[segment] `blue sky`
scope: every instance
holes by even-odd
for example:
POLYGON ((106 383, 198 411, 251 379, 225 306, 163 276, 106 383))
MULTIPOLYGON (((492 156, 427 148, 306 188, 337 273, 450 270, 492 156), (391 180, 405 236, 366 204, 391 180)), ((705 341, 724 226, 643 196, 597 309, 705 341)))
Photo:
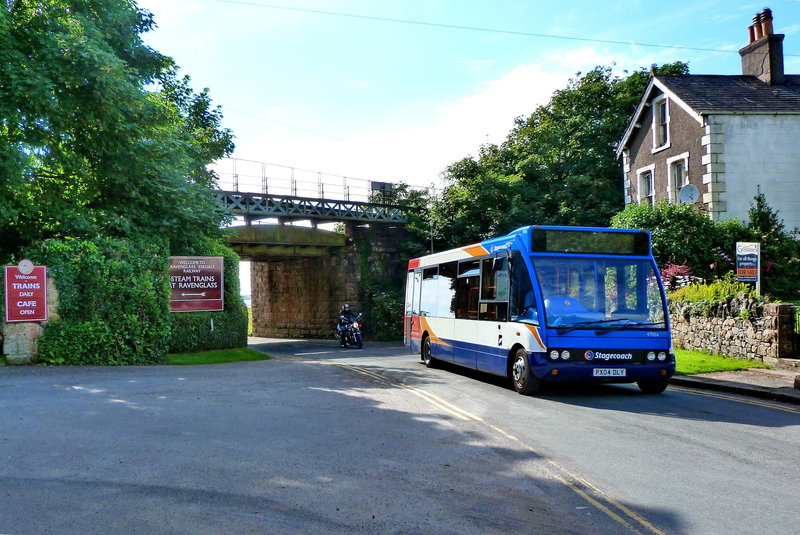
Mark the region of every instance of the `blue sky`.
MULTIPOLYGON (((138 4, 154 13, 158 28, 144 37, 148 45, 174 58, 196 89, 209 88, 215 104, 222 106, 225 124, 236 135, 236 157, 345 176, 426 186, 437 182, 446 165, 478 151, 482 143, 503 141, 516 116, 527 116, 572 76, 598 65, 613 66, 617 72, 678 60, 688 61, 693 74, 741 74, 741 62, 736 51, 747 43, 747 27, 764 3, 720 1, 627 2, 510 0, 477 1, 463 0, 140 0, 138 4), (645 44, 671 45, 690 48, 650 47, 645 44), (481 28, 471 30, 444 26, 481 28)), ((786 73, 800 73, 800 0, 770 1, 776 33, 786 33, 784 45, 786 73)))

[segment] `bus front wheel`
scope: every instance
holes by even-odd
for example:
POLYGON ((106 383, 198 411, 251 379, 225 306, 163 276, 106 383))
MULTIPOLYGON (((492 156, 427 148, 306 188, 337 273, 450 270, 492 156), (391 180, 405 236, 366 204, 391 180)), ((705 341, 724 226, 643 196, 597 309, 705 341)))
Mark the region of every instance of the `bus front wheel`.
POLYGON ((659 394, 663 392, 667 387, 669 380, 663 380, 647 381, 643 380, 636 383, 644 394, 659 394))
POLYGON ((511 370, 514 387, 517 392, 524 395, 536 394, 541 388, 541 380, 533 375, 531 369, 527 352, 523 348, 519 348, 514 355, 514 359, 511 370))
POLYGON ((435 360, 431 353, 431 344, 429 336, 425 336, 422 342, 421 347, 421 353, 422 359, 426 367, 432 368, 436 366, 435 360))

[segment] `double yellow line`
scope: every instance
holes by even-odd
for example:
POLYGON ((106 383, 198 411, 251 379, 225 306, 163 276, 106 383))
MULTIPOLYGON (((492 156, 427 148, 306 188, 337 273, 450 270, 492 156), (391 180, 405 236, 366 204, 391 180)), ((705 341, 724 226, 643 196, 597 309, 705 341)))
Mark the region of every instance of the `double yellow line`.
POLYGON ((647 533, 655 535, 667 535, 663 531, 629 508, 608 496, 599 489, 585 480, 572 473, 564 467, 535 450, 517 437, 431 393, 415 387, 404 384, 382 374, 356 366, 326 360, 325 364, 331 364, 374 379, 384 384, 405 390, 419 397, 456 418, 463 421, 473 421, 484 425, 496 433, 516 443, 522 448, 532 453, 537 457, 546 460, 551 470, 552 475, 560 482, 590 504, 616 522, 620 524, 632 533, 647 533))

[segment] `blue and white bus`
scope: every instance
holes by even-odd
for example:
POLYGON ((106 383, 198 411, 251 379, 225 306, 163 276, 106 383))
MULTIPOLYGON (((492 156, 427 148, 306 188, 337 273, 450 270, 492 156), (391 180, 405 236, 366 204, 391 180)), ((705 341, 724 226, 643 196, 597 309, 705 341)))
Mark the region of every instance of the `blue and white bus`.
POLYGON ((650 234, 643 230, 541 226, 527 226, 495 239, 410 260, 408 266, 405 305, 404 343, 430 367, 442 361, 510 378, 519 394, 536 394, 544 382, 568 381, 636 383, 644 393, 662 393, 675 370, 666 300, 661 279, 651 252, 650 234))

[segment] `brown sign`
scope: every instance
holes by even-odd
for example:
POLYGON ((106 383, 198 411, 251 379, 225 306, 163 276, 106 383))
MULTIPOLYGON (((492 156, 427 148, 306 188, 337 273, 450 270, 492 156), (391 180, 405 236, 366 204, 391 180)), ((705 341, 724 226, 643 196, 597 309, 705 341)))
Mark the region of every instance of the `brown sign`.
POLYGON ((34 266, 29 260, 24 260, 17 265, 5 266, 5 319, 6 323, 17 322, 40 322, 47 321, 47 266, 34 266))
POLYGON ((171 289, 170 308, 172 312, 211 311, 223 311, 223 257, 169 257, 169 270, 171 289))

